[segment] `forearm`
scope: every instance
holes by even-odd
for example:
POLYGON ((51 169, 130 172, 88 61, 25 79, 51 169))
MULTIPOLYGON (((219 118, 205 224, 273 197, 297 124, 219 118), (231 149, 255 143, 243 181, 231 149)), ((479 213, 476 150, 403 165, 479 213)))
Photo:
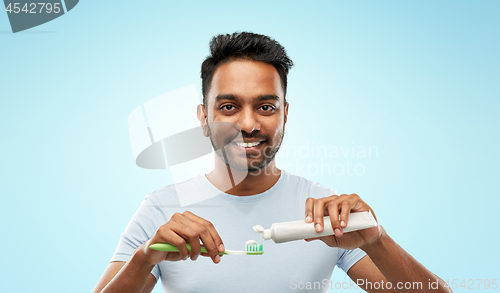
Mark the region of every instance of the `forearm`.
POLYGON ((391 238, 382 230, 382 236, 377 240, 360 248, 364 250, 389 282, 392 284, 392 288, 397 292, 423 292, 452 292, 445 284, 444 281, 428 270, 403 249, 391 238))
POLYGON ((136 250, 130 259, 113 278, 99 293, 141 293, 146 285, 148 278, 154 266, 146 262, 143 257, 140 250, 136 250))

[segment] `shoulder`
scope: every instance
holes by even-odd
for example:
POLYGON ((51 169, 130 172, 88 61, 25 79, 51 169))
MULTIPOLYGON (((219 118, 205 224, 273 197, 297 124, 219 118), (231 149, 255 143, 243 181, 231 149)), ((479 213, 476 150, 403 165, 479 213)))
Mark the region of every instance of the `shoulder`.
POLYGON ((146 199, 148 199, 154 203, 156 205, 161 205, 165 203, 174 204, 178 204, 179 202, 176 192, 175 188, 175 184, 171 184, 160 189, 154 191, 146 195, 146 199))
POLYGON ((179 197, 178 193, 179 186, 190 185, 200 185, 200 176, 198 176, 185 181, 168 185, 160 189, 158 189, 146 195, 146 199, 147 198, 157 205, 171 205, 169 206, 179 205, 179 197))
POLYGON ((154 191, 146 195, 146 199, 150 200, 154 204, 159 207, 161 206, 166 207, 171 207, 180 206, 179 195, 179 189, 184 186, 199 186, 201 181, 200 176, 198 176, 185 181, 168 185, 160 189, 154 191))
POLYGON ((285 174, 287 179, 286 183, 287 187, 293 188, 299 191, 303 191, 303 193, 307 193, 309 197, 318 198, 330 196, 336 194, 336 195, 340 194, 334 189, 329 187, 326 187, 315 181, 309 180, 303 177, 292 174, 282 170, 285 174))

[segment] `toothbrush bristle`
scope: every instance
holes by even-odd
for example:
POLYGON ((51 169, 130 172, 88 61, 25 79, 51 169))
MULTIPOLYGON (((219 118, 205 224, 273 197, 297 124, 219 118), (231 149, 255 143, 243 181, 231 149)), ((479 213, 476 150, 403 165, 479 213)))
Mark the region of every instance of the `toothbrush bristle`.
POLYGON ((263 245, 261 244, 254 244, 250 245, 246 245, 246 251, 247 255, 262 255, 263 253, 263 245))

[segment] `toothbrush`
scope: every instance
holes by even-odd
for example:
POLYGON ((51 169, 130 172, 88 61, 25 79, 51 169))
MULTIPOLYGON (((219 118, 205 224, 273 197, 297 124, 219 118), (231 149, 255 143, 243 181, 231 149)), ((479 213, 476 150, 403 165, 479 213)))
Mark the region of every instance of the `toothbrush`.
MULTIPOLYGON (((263 255, 263 244, 258 245, 256 241, 250 240, 245 243, 245 251, 241 251, 231 250, 226 249, 224 252, 219 252, 219 254, 224 255, 263 255)), ((151 247, 149 248, 160 251, 179 252, 178 248, 174 245, 169 243, 156 243, 149 246, 151 247)), ((205 247, 201 247, 201 252, 208 253, 205 247)), ((191 246, 188 244, 185 245, 190 253, 191 251, 191 246)))

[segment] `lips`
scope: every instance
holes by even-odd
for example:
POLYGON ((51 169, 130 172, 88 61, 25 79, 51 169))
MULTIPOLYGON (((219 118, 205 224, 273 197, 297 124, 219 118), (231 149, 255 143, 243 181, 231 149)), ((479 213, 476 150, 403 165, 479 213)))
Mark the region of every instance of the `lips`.
POLYGON ((257 146, 261 144, 261 141, 256 141, 258 142, 241 142, 235 143, 240 147, 244 147, 246 148, 253 147, 257 146))
POLYGON ((244 150, 247 154, 250 152, 255 152, 262 148, 265 143, 268 140, 260 140, 256 141, 236 141, 232 143, 234 146, 241 150, 244 150))

